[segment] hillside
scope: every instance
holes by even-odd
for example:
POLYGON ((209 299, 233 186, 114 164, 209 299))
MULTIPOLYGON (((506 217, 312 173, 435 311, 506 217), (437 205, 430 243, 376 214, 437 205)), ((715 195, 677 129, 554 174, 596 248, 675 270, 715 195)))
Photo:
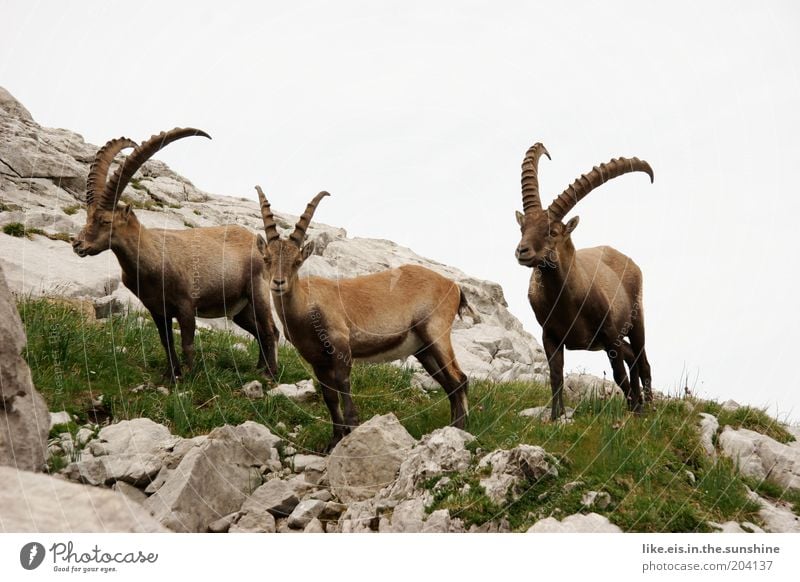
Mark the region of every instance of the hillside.
MULTIPOLYGON (((567 383, 568 419, 548 422, 549 391, 542 349, 507 309, 501 287, 420 256, 389 241, 351 238, 341 229, 314 222, 308 235, 317 243, 305 271, 332 278, 349 277, 407 263, 425 265, 459 282, 482 321, 456 321, 454 336, 457 357, 470 378, 470 415, 466 432, 450 427, 447 396, 411 361, 354 366, 351 385, 363 424, 327 455, 322 452, 331 430, 327 410, 312 382, 312 373, 290 345, 281 345, 279 385, 264 385, 255 367, 257 349, 251 337, 224 320, 206 320, 197 336, 197 368, 173 387, 159 384, 164 357, 155 327, 135 297, 120 285, 119 265, 111 252, 81 260, 67 243, 86 221, 83 200, 87 170, 97 148, 70 131, 40 127, 21 103, 0 88, 0 380, 0 466, 0 478, 13 485, 0 491, 0 528, 10 531, 83 531, 355 532, 582 531, 611 532, 800 531, 800 451, 795 432, 756 408, 661 395, 642 416, 629 415, 612 384, 592 377, 570 376, 567 383), (36 499, 35 511, 17 507, 20 495, 36 499)), ((188 228, 236 222, 258 232, 262 226, 255 201, 206 194, 160 162, 150 160, 123 194, 147 227, 188 228)), ((277 212, 280 230, 289 229, 297 217, 277 212)))

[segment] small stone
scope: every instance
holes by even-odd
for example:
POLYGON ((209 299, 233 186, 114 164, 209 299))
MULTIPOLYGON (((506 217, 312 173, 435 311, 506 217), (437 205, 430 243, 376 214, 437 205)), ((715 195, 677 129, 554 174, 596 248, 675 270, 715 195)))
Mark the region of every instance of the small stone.
POLYGON ((315 499, 326 502, 331 501, 333 497, 330 491, 326 489, 320 489, 320 490, 313 492, 308 495, 308 498, 315 499))
POLYGON ((309 379, 300 381, 295 384, 281 384, 267 392, 270 397, 282 396, 298 402, 304 402, 313 400, 316 394, 315 388, 312 380, 309 379))
POLYGON ((347 505, 333 501, 330 501, 326 503, 324 508, 319 515, 319 518, 324 521, 332 521, 337 520, 347 509, 347 505))
POLYGON ((70 414, 66 411, 62 411, 58 412, 50 412, 50 430, 52 430, 55 426, 67 424, 71 422, 72 418, 70 414))
POLYGON ((696 484, 696 477, 692 471, 686 470, 685 471, 685 472, 688 482, 693 485, 696 484))
POLYGON ((243 513, 262 511, 267 511, 278 517, 288 516, 299 503, 299 499, 291 487, 285 482, 279 479, 272 479, 259 487, 244 503, 241 508, 243 513))
POLYGON ((95 432, 91 429, 86 427, 81 427, 78 431, 75 438, 79 446, 83 447, 95 436, 95 432))
POLYGON ((580 481, 574 481, 567 483, 563 486, 563 490, 565 493, 569 493, 572 491, 585 485, 584 482, 580 481))
POLYGON ((241 390, 244 396, 250 399, 260 399, 264 398, 264 394, 263 387, 260 381, 256 380, 247 383, 242 386, 241 390))
POLYGON ((236 522, 231 524, 229 528, 229 533, 276 533, 276 520, 268 511, 251 511, 242 515, 236 522))
POLYGON ((325 530, 320 520, 316 518, 313 518, 304 529, 304 533, 325 533, 325 530))
POLYGON ((606 492, 589 491, 582 496, 581 503, 588 508, 595 507, 599 509, 605 509, 611 504, 611 496, 606 492))
POLYGON ((247 346, 241 342, 237 342, 231 346, 232 349, 237 351, 246 352, 247 350, 247 346))
POLYGON ((223 517, 209 524, 208 529, 209 533, 226 533, 240 516, 240 512, 234 512, 223 517))
POLYGON ((138 488, 123 481, 119 481, 114 484, 113 489, 117 491, 133 502, 140 504, 143 504, 147 498, 146 494, 138 488))

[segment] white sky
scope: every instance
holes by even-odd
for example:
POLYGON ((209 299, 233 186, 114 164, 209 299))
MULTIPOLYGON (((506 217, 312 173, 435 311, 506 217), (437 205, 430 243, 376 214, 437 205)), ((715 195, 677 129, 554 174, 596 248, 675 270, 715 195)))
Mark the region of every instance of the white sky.
MULTIPOLYGON (((583 219, 572 237, 578 248, 608 243, 633 257, 644 271, 648 351, 657 388, 674 390, 688 381, 703 396, 769 406, 780 415, 800 416, 800 388, 792 358, 798 348, 797 265, 798 163, 800 159, 800 5, 795 2, 632 2, 317 2, 290 3, 38 2, 0 0, 0 81, 43 125, 70 128, 97 145, 122 134, 139 141, 161 130, 185 124, 206 129, 215 140, 183 140, 157 155, 206 191, 255 198, 253 184, 261 183, 276 208, 295 214, 321 188, 334 194, 318 207, 318 220, 346 228, 351 235, 390 239, 432 258, 502 284, 511 309, 537 337, 541 333, 525 297, 530 271, 516 264, 513 253, 519 236, 513 212, 520 207, 520 162, 530 144, 542 140, 554 158, 539 163, 543 199, 555 196, 580 173, 619 154, 647 159, 656 171, 654 186, 641 174, 621 177, 590 194, 575 211, 583 219)), ((567 352, 566 368, 611 372, 603 353, 567 352)))

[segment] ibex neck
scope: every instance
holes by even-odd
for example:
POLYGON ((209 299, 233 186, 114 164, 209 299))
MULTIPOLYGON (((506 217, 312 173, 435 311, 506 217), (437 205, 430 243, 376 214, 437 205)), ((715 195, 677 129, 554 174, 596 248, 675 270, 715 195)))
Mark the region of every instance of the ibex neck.
POLYGON ((291 330, 304 322, 307 315, 309 304, 309 300, 308 279, 300 278, 292 284, 290 290, 280 295, 272 293, 272 297, 275 308, 284 327, 289 335, 291 335, 291 330))
POLYGON ((558 264, 542 268, 535 268, 534 278, 542 289, 544 295, 553 305, 568 299, 578 283, 580 275, 576 267, 575 248, 571 241, 566 240, 558 250, 558 264))
POLYGON ((123 271, 127 273, 139 272, 147 268, 150 262, 141 258, 150 255, 153 244, 150 234, 132 213, 128 220, 128 224, 113 234, 110 248, 117 258, 123 271))

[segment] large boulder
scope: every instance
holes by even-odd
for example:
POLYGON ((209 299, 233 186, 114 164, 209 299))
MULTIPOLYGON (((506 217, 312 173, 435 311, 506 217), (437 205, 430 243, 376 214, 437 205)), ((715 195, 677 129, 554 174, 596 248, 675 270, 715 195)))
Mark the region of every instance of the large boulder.
POLYGON ((30 471, 41 471, 44 466, 50 422, 50 415, 45 401, 33 386, 29 367, 20 354, 26 345, 26 337, 13 297, 8 288, 1 264, 0 266, 0 464, 7 465, 30 471))
POLYGON ((0 531, 21 533, 126 532, 167 532, 144 508, 121 493, 69 482, 50 476, 23 471, 7 467, 0 467, 0 506, 2 513, 0 520, 0 531))
POLYGON ((249 421, 236 427, 228 425, 214 429, 205 439, 185 453, 177 467, 167 475, 163 484, 144 504, 161 523, 175 531, 186 532, 205 532, 209 525, 223 517, 239 510, 248 495, 259 487, 262 478, 259 467, 272 460, 276 450, 275 446, 280 440, 261 425, 249 421))
POLYGON ((786 489, 800 490, 800 449, 783 444, 765 435, 746 429, 734 429, 727 425, 720 435, 718 441, 723 454, 734 461, 742 474, 761 480, 768 480, 786 489))
POLYGON ((328 476, 332 490, 339 499, 346 503, 364 500, 372 497, 381 489, 394 481, 401 464, 416 441, 400 423, 394 414, 390 413, 382 416, 376 416, 356 428, 339 442, 331 453, 328 462, 328 476))

